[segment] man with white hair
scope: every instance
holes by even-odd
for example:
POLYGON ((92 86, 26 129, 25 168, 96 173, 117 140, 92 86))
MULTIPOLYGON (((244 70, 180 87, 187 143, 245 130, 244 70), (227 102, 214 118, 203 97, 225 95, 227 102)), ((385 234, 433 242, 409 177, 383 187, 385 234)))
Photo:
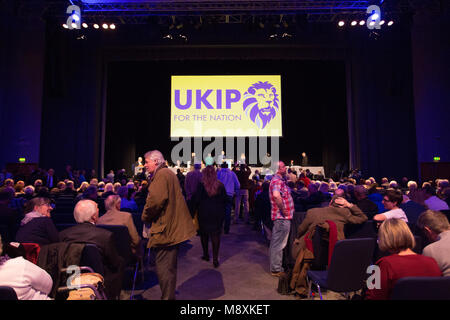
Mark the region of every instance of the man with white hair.
POLYGON ((144 167, 151 176, 148 195, 142 215, 142 220, 144 223, 151 224, 149 241, 147 247, 152 248, 156 255, 155 263, 156 265, 156 271, 162 293, 161 300, 174 300, 175 296, 177 269, 177 256, 180 243, 185 241, 194 236, 196 232, 192 218, 184 198, 182 192, 177 176, 166 166, 164 157, 157 149, 146 153, 144 157, 145 161, 144 167))
POLYGON ((105 270, 105 291, 108 299, 114 300, 118 298, 120 294, 122 283, 124 264, 123 259, 119 256, 115 246, 113 235, 110 231, 95 227, 99 217, 99 210, 96 202, 89 200, 80 200, 76 205, 74 209, 74 215, 77 225, 66 229, 60 232, 60 240, 63 242, 89 243, 97 246, 102 256, 102 260, 105 270))

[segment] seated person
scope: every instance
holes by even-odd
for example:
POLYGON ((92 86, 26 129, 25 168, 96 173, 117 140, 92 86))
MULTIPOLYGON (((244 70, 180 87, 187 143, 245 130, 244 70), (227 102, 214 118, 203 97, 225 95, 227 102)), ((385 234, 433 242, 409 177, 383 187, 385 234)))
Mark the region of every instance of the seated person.
POLYGON ((63 242, 75 242, 95 244, 99 249, 102 256, 103 263, 105 270, 105 291, 108 299, 115 299, 119 297, 121 289, 123 275, 124 261, 119 255, 116 249, 113 235, 110 231, 96 227, 99 217, 99 211, 97 203, 91 200, 83 199, 78 202, 74 209, 74 218, 78 224, 72 227, 66 229, 60 232, 60 240, 63 242))
POLYGON ((380 214, 375 215, 372 219, 381 222, 387 219, 401 219, 408 223, 408 219, 405 212, 399 207, 403 200, 403 196, 401 192, 397 190, 392 189, 388 189, 383 197, 383 205, 387 211, 380 214))
POLYGON ((374 216, 378 214, 378 207, 373 201, 369 200, 367 196, 368 192, 366 188, 365 187, 361 185, 357 185, 354 189, 354 194, 356 201, 355 203, 368 218, 370 220, 372 220, 374 216))
POLYGON ((415 223, 422 212, 426 211, 426 210, 425 206, 413 200, 420 191, 416 190, 411 190, 408 195, 403 195, 403 201, 400 207, 405 213, 408 219, 408 222, 413 223, 415 223))
POLYGON ((308 232, 314 230, 317 225, 329 220, 334 221, 337 227, 338 239, 339 240, 345 239, 344 232, 344 225, 348 223, 359 224, 366 222, 367 218, 357 205, 349 203, 345 198, 334 195, 328 207, 318 208, 313 208, 308 210, 304 220, 298 228, 297 233, 297 237, 298 239, 302 237, 308 232))
POLYGON ((22 243, 35 243, 42 245, 59 242, 59 234, 51 218, 51 212, 53 208, 48 198, 37 197, 30 200, 26 203, 25 210, 25 217, 22 219, 20 227, 17 232, 16 237, 16 241, 22 243))
POLYGON ((378 236, 379 249, 382 251, 389 251, 391 255, 384 257, 377 261, 376 265, 379 266, 381 279, 379 288, 369 289, 366 293, 366 299, 373 300, 388 300, 396 283, 400 279, 406 277, 441 277, 442 273, 436 261, 432 258, 417 254, 412 250, 415 245, 415 241, 414 237, 405 221, 396 218, 386 220, 380 225, 378 236))
POLYGON ((139 248, 140 240, 141 240, 137 232, 131 213, 125 212, 120 211, 121 203, 121 198, 117 195, 110 195, 105 201, 105 205, 106 213, 99 218, 97 224, 112 225, 122 225, 127 227, 130 235, 131 243, 131 247, 134 254, 136 254, 139 248))
POLYGON ((425 192, 425 204, 430 210, 434 210, 438 211, 443 210, 449 210, 449 207, 445 201, 441 199, 436 196, 436 191, 431 185, 427 185, 423 188, 425 192))
POLYGON ((13 288, 19 300, 51 300, 48 296, 52 288, 53 280, 47 272, 31 262, 23 258, 22 254, 17 254, 21 246, 23 255, 25 251, 21 245, 17 243, 11 243, 8 245, 3 245, 1 235, 0 238, 0 286, 7 286, 13 288))
POLYGON ((418 219, 417 224, 424 232, 427 237, 432 243, 426 246, 423 251, 423 255, 430 257, 435 259, 440 269, 445 277, 450 277, 450 225, 446 216, 438 211, 427 210, 420 215, 418 219))
POLYGON ((121 186, 118 191, 118 195, 120 196, 121 200, 121 207, 120 209, 128 212, 130 211, 135 212, 139 211, 136 203, 132 196, 133 196, 134 192, 134 190, 129 188, 126 186, 121 186))

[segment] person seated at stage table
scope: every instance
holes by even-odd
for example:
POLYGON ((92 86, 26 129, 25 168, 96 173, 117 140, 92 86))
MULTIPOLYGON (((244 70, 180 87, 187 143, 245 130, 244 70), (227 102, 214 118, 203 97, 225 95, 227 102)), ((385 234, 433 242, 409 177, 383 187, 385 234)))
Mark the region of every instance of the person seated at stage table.
POLYGON ((131 247, 133 254, 139 254, 139 245, 141 240, 139 236, 131 214, 132 213, 121 211, 121 199, 119 195, 109 195, 105 201, 105 205, 106 213, 99 218, 97 224, 100 225, 122 225, 127 227, 130 236, 131 242, 131 247))
POLYGON ((367 195, 368 191, 365 187, 361 185, 357 185, 354 189, 355 200, 356 199, 355 203, 368 218, 370 220, 372 220, 374 216, 378 214, 378 207, 374 202, 369 199, 368 199, 367 195))
POLYGON ((53 209, 49 198, 36 197, 28 201, 25 206, 25 216, 22 220, 16 235, 16 241, 22 243, 35 243, 42 245, 59 242, 59 234, 51 218, 51 212, 53 209))
POLYGON ((366 299, 371 300, 388 300, 395 285, 398 280, 405 277, 441 277, 442 273, 436 261, 432 258, 423 255, 417 254, 412 250, 415 246, 415 241, 414 237, 405 221, 393 218, 386 220, 381 224, 378 234, 378 245, 380 250, 384 252, 387 251, 392 254, 382 258, 375 263, 380 269, 380 285, 378 289, 368 289, 366 293, 366 299))

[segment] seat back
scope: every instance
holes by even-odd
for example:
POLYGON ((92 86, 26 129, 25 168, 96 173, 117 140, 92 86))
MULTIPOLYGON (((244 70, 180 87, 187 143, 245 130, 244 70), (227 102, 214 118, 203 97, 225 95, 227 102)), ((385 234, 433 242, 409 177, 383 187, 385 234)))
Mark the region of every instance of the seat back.
POLYGON ((344 227, 344 231, 346 239, 363 238, 376 238, 377 236, 377 231, 376 222, 372 220, 369 220, 361 224, 345 224, 344 227))
POLYGON ((132 258, 131 244, 131 240, 127 226, 119 225, 96 225, 96 226, 107 230, 113 233, 115 242, 115 246, 119 255, 124 259, 126 266, 131 262, 132 258))
POLYGON ((373 238, 361 238, 357 239, 347 239, 338 241, 335 246, 328 271, 327 287, 332 291, 343 292, 357 291, 363 287, 364 281, 368 275, 366 272, 368 266, 372 264, 372 259, 376 240, 373 238))
POLYGON ((13 288, 5 286, 0 286, 0 300, 18 300, 17 294, 13 288))
POLYGON ((102 275, 103 276, 105 276, 104 268, 102 260, 102 257, 100 252, 96 245, 92 244, 86 244, 83 250, 82 255, 80 261, 80 266, 87 266, 93 269, 93 271, 102 275))
POLYGON ((393 289, 390 299, 393 300, 450 300, 450 277, 407 277, 398 280, 393 289))

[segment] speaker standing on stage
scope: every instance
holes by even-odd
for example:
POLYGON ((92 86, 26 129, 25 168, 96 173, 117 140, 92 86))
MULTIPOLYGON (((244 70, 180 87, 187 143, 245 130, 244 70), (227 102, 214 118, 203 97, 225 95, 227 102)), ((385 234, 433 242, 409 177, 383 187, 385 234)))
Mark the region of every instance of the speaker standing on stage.
POLYGON ((305 152, 303 152, 302 155, 302 160, 301 164, 302 166, 306 166, 310 165, 308 163, 308 158, 305 152))
POLYGON ((152 176, 149 187, 149 191, 144 209, 142 215, 142 221, 145 223, 152 223, 149 233, 151 234, 147 247, 152 248, 156 255, 156 271, 162 293, 161 300, 174 300, 175 296, 177 267, 177 259, 179 244, 187 240, 196 234, 195 228, 188 208, 184 199, 178 178, 171 170, 166 167, 163 155, 156 150, 145 153, 145 168, 152 176))

